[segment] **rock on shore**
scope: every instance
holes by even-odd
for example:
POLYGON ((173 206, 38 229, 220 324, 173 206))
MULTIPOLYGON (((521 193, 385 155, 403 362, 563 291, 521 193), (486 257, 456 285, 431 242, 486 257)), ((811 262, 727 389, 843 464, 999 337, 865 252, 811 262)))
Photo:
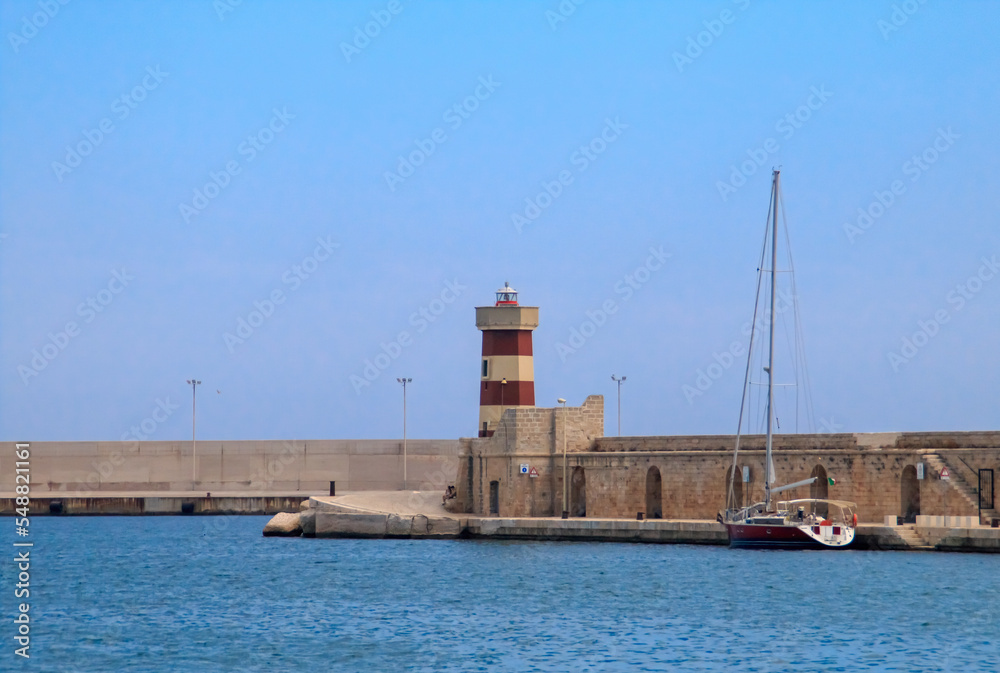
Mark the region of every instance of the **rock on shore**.
POLYGON ((266 524, 263 530, 263 536, 288 536, 292 537, 301 535, 303 531, 301 526, 299 513, 278 513, 266 524))

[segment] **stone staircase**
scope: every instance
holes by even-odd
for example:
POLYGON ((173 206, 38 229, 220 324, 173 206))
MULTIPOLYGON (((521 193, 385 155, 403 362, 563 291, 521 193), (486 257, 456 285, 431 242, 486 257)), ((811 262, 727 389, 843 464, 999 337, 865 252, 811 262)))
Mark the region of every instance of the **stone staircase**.
MULTIPOLYGON (((979 502, 978 489, 978 482, 971 485, 964 476, 969 470, 963 465, 964 470, 949 463, 944 457, 937 453, 930 452, 923 454, 923 459, 936 477, 946 466, 951 476, 947 483, 952 491, 958 493, 963 502, 973 511, 978 511, 979 502)), ((998 509, 982 510, 981 522, 988 525, 992 518, 998 517, 998 509)))
POLYGON ((935 548, 926 541, 915 529, 915 524, 904 524, 893 528, 893 529, 899 536, 906 543, 910 549, 919 550, 932 550, 935 548))

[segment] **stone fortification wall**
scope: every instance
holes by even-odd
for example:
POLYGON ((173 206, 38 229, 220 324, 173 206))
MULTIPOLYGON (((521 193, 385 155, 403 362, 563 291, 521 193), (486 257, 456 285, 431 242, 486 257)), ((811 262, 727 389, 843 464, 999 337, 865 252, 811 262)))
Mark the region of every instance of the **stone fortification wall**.
MULTIPOLYGON (((698 436, 601 437, 595 441, 593 451, 605 453, 636 452, 664 452, 719 451, 731 454, 733 450, 735 437, 731 435, 706 435, 698 436)), ((775 449, 807 450, 812 449, 858 449, 857 434, 824 434, 822 435, 775 435, 773 445, 775 449)), ((741 439, 741 450, 765 449, 766 436, 762 435, 744 435, 741 439)))
MULTIPOLYGON (((814 449, 775 449, 774 462, 778 485, 818 475, 818 483, 778 494, 777 499, 820 497, 857 502, 859 517, 864 522, 881 522, 886 515, 905 516, 909 513, 970 516, 979 514, 974 490, 977 484, 975 469, 990 468, 1000 478, 1000 449, 867 449, 820 448, 814 449), (941 480, 935 461, 942 461, 952 474, 950 481, 941 480), (918 464, 924 464, 924 480, 916 479, 918 464), (826 478, 835 478, 836 485, 827 485, 826 478)), ((659 472, 663 518, 713 518, 725 505, 732 462, 732 451, 678 451, 613 453, 595 452, 570 456, 569 467, 582 466, 586 476, 586 516, 635 518, 638 512, 648 513, 647 484, 651 470, 659 472)), ((744 504, 763 499, 764 451, 760 450, 741 451, 737 467, 738 480, 748 466, 750 483, 737 482, 737 498, 744 504)))
MULTIPOLYGON (((525 409, 507 418, 511 427, 488 440, 468 440, 463 443, 457 482, 460 508, 474 514, 508 516, 558 516, 565 506, 572 516, 627 518, 659 516, 676 519, 712 519, 726 506, 734 436, 599 437, 592 433, 603 424, 603 399, 590 397, 583 407, 567 409, 563 419, 560 409, 525 409), (522 475, 519 466, 527 464, 538 476, 522 475), (562 449, 564 435, 567 440, 567 459, 564 467, 562 449)), ((817 476, 817 483, 778 494, 779 500, 814 497, 849 500, 857 503, 860 520, 879 523, 888 515, 912 519, 916 514, 966 516, 978 515, 978 469, 993 469, 995 479, 1000 479, 1000 432, 946 432, 942 433, 887 433, 795 435, 775 435, 774 462, 778 485, 817 476), (945 468, 952 475, 948 481, 939 477, 945 468)), ((745 505, 763 498, 764 436, 742 437, 735 497, 745 505), (742 482, 745 466, 749 482, 742 482)), ((986 518, 998 516, 997 503, 983 514, 986 518)))
POLYGON ((561 451, 564 438, 569 452, 589 451, 603 434, 604 413, 602 396, 592 394, 578 407, 557 407, 553 408, 521 407, 506 409, 493 436, 488 438, 473 438, 474 452, 497 455, 518 454, 536 454, 540 451, 547 452, 555 445, 561 451))
MULTIPOLYGON (((968 448, 1000 448, 1000 432, 927 432, 923 433, 849 433, 827 434, 779 434, 774 436, 773 445, 775 449, 799 450, 870 449, 945 449, 968 448)), ((622 452, 717 451, 732 452, 735 439, 732 435, 604 437, 597 439, 592 450, 597 452, 622 452)), ((744 435, 741 439, 741 449, 764 449, 766 439, 765 435, 744 435)))
POLYGON ((534 408, 506 409, 493 437, 462 439, 462 455, 455 483, 458 493, 457 509, 489 513, 491 488, 496 489, 498 503, 502 503, 507 516, 553 516, 562 485, 561 478, 556 476, 556 466, 561 464, 561 454, 564 447, 569 454, 590 451, 603 432, 603 396, 591 395, 578 407, 534 408), (538 477, 520 473, 520 465, 527 465, 538 472, 538 477))
MULTIPOLYGON (((192 443, 188 441, 98 442, 30 442, 32 494, 63 493, 85 496, 111 492, 155 493, 180 491, 328 493, 330 480, 336 482, 338 491, 359 490, 384 490, 401 488, 403 469, 402 441, 398 440, 264 440, 260 441, 197 441, 197 482, 192 482, 192 443)), ((407 467, 408 487, 415 489, 443 490, 453 479, 458 466, 459 440, 407 440, 407 467)), ((0 474, 13 474, 13 451, 0 456, 0 474)))

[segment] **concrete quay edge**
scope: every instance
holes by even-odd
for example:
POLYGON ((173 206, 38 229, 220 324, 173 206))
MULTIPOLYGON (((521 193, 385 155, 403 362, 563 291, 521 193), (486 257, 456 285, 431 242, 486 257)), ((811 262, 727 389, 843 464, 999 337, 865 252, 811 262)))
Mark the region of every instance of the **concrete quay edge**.
POLYGON ((531 518, 471 517, 466 520, 465 537, 477 539, 568 541, 634 542, 727 545, 728 539, 724 526, 716 522, 687 520, 670 521, 656 520, 531 518))
MULTIPOLYGON (((382 512, 311 498, 308 507, 303 510, 303 536, 308 537, 333 538, 410 539, 471 539, 568 541, 727 545, 728 539, 724 526, 712 520, 648 520, 534 517, 482 517, 459 514, 447 516, 382 512)), ((858 528, 854 548, 873 550, 926 550, 1000 553, 1000 529, 984 528, 923 528, 919 532, 928 544, 915 547, 901 536, 897 527, 861 524, 858 528)))
POLYGON ((368 513, 325 510, 315 510, 306 514, 315 521, 302 526, 306 537, 339 538, 474 539, 565 541, 650 542, 701 544, 729 544, 725 530, 720 524, 710 521, 636 521, 601 519, 517 518, 443 517, 414 514, 368 513))
MULTIPOLYGON (((148 495, 144 494, 76 497, 51 495, 41 497, 31 496, 28 510, 31 516, 130 516, 153 515, 270 515, 290 511, 298 511, 302 502, 308 498, 308 494, 243 494, 235 493, 206 496, 205 492, 187 494, 181 493, 148 495)), ((0 497, 0 515, 13 516, 19 507, 14 497, 0 497)))

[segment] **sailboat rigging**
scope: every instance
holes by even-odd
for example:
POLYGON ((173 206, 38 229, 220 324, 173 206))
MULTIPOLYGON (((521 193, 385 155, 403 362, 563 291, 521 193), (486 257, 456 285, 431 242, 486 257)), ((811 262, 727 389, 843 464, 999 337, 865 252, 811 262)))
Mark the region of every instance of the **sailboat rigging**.
POLYGON ((763 501, 745 507, 735 497, 739 453, 751 376, 756 328, 751 331, 743 393, 727 496, 725 513, 720 517, 726 528, 731 546, 844 548, 853 542, 857 525, 856 506, 853 502, 815 498, 799 499, 774 502, 773 495, 814 483, 818 476, 777 487, 773 458, 773 436, 777 418, 774 407, 776 382, 775 375, 775 323, 777 318, 778 228, 778 215, 780 200, 780 170, 773 170, 772 177, 770 216, 759 267, 754 314, 755 327, 765 274, 769 274, 767 365, 763 367, 767 381, 764 497, 763 501), (770 237, 770 269, 763 267, 770 237))

